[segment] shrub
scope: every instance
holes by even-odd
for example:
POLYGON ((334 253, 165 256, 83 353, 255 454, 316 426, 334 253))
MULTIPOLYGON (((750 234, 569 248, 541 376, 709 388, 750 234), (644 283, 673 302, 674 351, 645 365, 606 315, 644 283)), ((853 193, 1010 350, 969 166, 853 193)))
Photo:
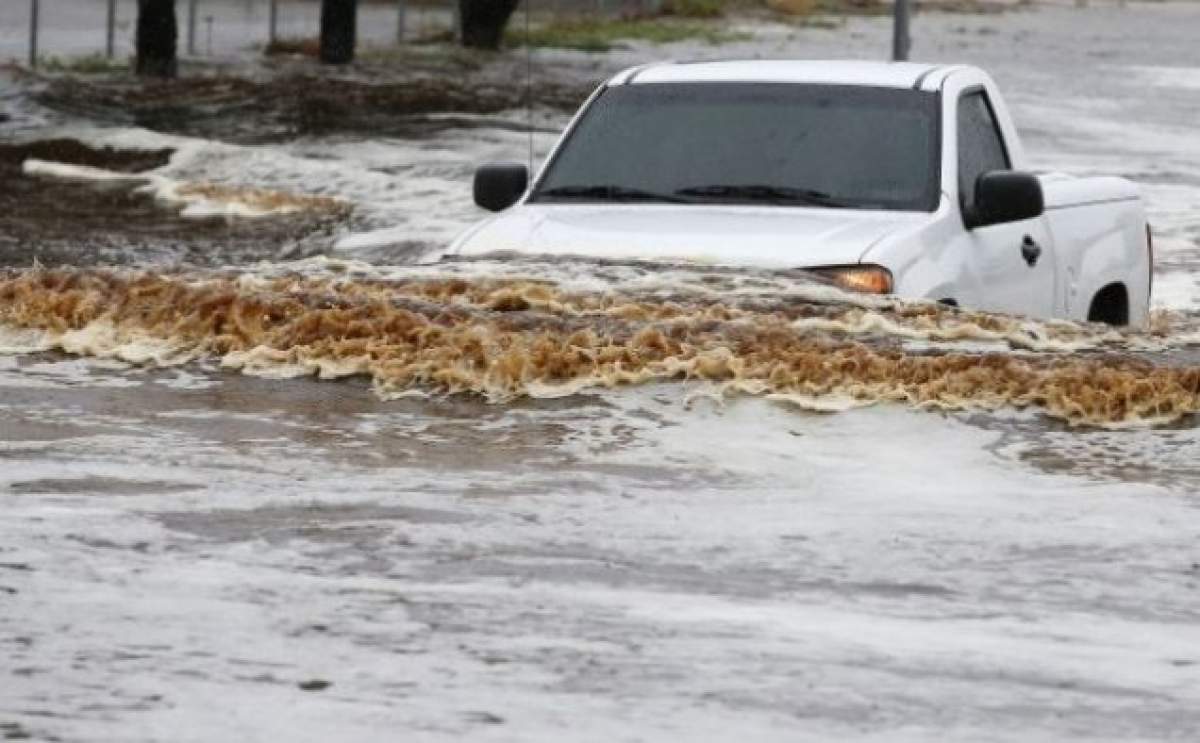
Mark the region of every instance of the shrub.
POLYGON ((128 60, 116 59, 110 59, 101 54, 97 53, 72 58, 48 57, 39 59, 39 64, 44 71, 56 73, 93 74, 101 74, 128 69, 128 60))
POLYGON ((697 18, 712 18, 722 16, 723 6, 727 3, 723 0, 665 0, 663 4, 663 13, 682 17, 697 18))

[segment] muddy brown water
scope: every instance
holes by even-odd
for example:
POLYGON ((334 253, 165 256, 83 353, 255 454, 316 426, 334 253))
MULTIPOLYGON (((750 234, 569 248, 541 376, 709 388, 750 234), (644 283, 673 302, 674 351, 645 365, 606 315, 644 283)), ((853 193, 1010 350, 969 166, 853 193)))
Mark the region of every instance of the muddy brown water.
MULTIPOLYGON (((520 76, 479 78, 479 72, 470 68, 434 77, 380 71, 337 77, 301 72, 265 76, 261 78, 234 76, 191 77, 165 84, 114 76, 88 79, 56 78, 44 84, 34 98, 40 103, 60 113, 113 123, 138 126, 162 132, 247 144, 287 141, 299 137, 346 133, 421 138, 448 128, 480 125, 454 115, 494 114, 523 108, 530 102, 530 90, 520 76)), ((573 83, 538 79, 532 88, 534 105, 568 114, 579 106, 598 82, 573 83)))
POLYGON ((386 280, 240 275, 209 276, 42 269, 8 274, 0 280, 0 319, 6 327, 35 333, 34 346, 169 365, 210 357, 251 373, 275 376, 366 377, 388 398, 418 391, 476 394, 498 402, 524 397, 556 397, 592 389, 677 380, 708 383, 723 394, 764 395, 818 408, 888 401, 942 409, 1032 408, 1073 424, 1171 423, 1200 412, 1200 367, 1154 363, 1117 350, 1139 342, 1099 326, 1035 325, 1020 319, 885 301, 866 307, 821 296, 818 284, 807 297, 802 279, 793 297, 773 297, 770 290, 743 298, 672 292, 667 297, 630 295, 616 288, 598 292, 564 290, 549 280, 436 278, 386 280), (963 351, 954 342, 1003 340, 1024 353, 963 351), (927 339, 934 347, 908 353, 905 338, 927 339))
POLYGON ((0 144, 0 266, 59 265, 218 265, 312 255, 324 251, 327 233, 344 219, 313 213, 240 219, 183 217, 178 207, 159 202, 152 193, 140 191, 137 181, 104 182, 67 180, 26 174, 21 167, 28 158, 134 174, 159 168, 169 160, 172 150, 137 150, 91 147, 73 139, 52 139, 19 144, 0 144))

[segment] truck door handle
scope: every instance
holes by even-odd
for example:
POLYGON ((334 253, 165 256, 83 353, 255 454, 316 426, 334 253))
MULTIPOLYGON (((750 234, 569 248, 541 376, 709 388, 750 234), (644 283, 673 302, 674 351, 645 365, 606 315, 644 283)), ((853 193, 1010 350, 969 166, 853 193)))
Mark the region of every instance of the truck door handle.
POLYGON ((1042 248, 1031 236, 1026 235, 1022 242, 1021 250, 1022 256, 1027 264, 1032 268, 1037 263, 1042 253, 1042 248))

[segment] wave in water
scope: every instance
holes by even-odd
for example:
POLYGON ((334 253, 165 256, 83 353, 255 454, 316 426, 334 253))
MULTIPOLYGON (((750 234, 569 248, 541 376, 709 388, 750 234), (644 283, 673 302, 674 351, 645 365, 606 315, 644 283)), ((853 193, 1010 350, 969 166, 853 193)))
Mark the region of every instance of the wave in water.
POLYGON ((1175 420, 1200 410, 1200 368, 1158 365, 1129 353, 1151 340, 1098 327, 963 312, 930 304, 853 297, 807 281, 760 280, 714 275, 603 287, 597 276, 612 276, 615 269, 600 267, 588 282, 515 275, 496 276, 465 269, 396 269, 384 276, 259 271, 239 274, 168 274, 90 270, 32 270, 0 276, 0 352, 54 350, 144 364, 171 365, 215 357, 225 367, 265 376, 369 377, 382 397, 429 393, 475 393, 500 403, 520 396, 553 397, 588 389, 654 382, 698 382, 703 395, 765 395, 814 409, 829 410, 884 401, 947 409, 1035 408, 1070 423, 1109 426, 1154 424, 1175 420))

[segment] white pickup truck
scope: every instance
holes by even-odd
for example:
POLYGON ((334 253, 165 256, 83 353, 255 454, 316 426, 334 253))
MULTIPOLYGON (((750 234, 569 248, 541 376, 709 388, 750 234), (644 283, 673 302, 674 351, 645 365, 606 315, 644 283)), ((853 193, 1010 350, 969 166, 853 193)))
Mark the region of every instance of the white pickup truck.
POLYGON ((576 115, 535 180, 523 165, 488 165, 475 174, 475 202, 498 214, 471 228, 450 247, 450 254, 521 253, 812 270, 849 289, 939 301, 959 306, 1045 318, 1055 317, 1143 327, 1147 321, 1154 249, 1137 187, 1122 178, 1029 173, 1014 123, 992 79, 976 67, 898 63, 782 61, 653 64, 624 71, 601 86, 576 115))

